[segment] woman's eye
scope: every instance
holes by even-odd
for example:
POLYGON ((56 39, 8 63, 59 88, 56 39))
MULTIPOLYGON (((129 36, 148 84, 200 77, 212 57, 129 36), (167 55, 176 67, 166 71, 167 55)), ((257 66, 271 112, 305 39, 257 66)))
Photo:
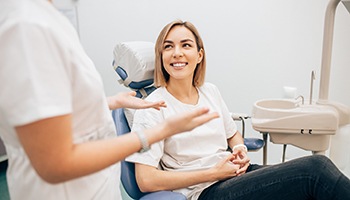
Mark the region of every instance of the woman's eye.
POLYGON ((191 47, 191 45, 187 43, 183 44, 183 47, 191 47))
POLYGON ((168 49, 172 47, 171 45, 166 45, 165 44, 164 49, 168 49))

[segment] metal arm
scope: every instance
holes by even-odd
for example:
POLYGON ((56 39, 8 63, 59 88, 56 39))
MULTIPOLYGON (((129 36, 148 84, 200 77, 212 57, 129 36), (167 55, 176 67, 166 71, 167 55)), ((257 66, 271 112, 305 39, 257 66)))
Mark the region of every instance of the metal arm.
POLYGON ((322 56, 321 73, 320 84, 319 97, 319 101, 326 101, 328 100, 329 88, 330 72, 330 68, 332 52, 333 39, 334 25, 334 21, 336 9, 338 4, 339 4, 340 0, 330 0, 327 7, 326 12, 324 28, 323 47, 322 56))

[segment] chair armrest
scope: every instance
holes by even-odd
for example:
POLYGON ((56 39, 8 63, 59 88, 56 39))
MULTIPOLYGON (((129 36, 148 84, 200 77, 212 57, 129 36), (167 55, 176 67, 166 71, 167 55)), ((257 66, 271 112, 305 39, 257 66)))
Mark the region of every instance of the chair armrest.
POLYGON ((234 113, 230 112, 230 114, 233 120, 237 121, 241 121, 243 119, 241 118, 246 119, 250 118, 251 117, 247 114, 243 113, 234 113))

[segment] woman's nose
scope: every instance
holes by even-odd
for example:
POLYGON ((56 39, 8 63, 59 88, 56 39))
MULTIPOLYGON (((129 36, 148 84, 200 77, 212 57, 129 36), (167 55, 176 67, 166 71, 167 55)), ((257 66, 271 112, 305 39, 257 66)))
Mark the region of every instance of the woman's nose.
POLYGON ((182 49, 180 47, 176 47, 174 48, 173 57, 182 57, 183 55, 182 49))

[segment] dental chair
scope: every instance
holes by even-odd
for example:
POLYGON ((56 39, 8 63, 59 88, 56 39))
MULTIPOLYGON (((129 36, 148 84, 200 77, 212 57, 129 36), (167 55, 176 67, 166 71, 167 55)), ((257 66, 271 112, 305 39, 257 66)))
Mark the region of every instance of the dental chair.
MULTIPOLYGON (((119 78, 118 82, 136 92, 136 96, 143 99, 156 89, 153 85, 154 61, 154 43, 141 41, 134 41, 132 42, 125 42, 117 44, 114 50, 114 56, 113 67, 119 78)), ((140 191, 135 178, 135 174, 134 163, 123 161, 121 163, 121 181, 124 188, 128 195, 133 199, 150 200, 159 200, 163 199, 170 200, 184 200, 187 198, 182 194, 170 191, 162 191, 150 193, 144 193, 140 191)), ((130 132, 130 126, 132 118, 130 115, 131 110, 123 109, 112 110, 112 114, 116 127, 118 137, 119 136, 130 132)), ((260 149, 265 145, 263 140, 256 138, 244 138, 245 145, 247 146, 248 151, 256 151, 260 149)), ((245 129, 245 120, 251 117, 247 116, 248 115, 232 113, 231 115, 233 120, 241 121, 242 125, 242 136, 244 137, 245 129)))
MULTIPOLYGON (((161 191, 149 193, 145 193, 141 192, 137 184, 135 176, 135 168, 134 163, 128 162, 124 160, 121 163, 121 181, 122 185, 126 192, 130 197, 134 199, 145 200, 186 200, 186 198, 183 194, 175 192, 169 191, 161 191)), ((112 111, 112 116, 114 120, 118 136, 129 133, 130 129, 126 118, 124 113, 124 109, 120 108, 112 111)))

